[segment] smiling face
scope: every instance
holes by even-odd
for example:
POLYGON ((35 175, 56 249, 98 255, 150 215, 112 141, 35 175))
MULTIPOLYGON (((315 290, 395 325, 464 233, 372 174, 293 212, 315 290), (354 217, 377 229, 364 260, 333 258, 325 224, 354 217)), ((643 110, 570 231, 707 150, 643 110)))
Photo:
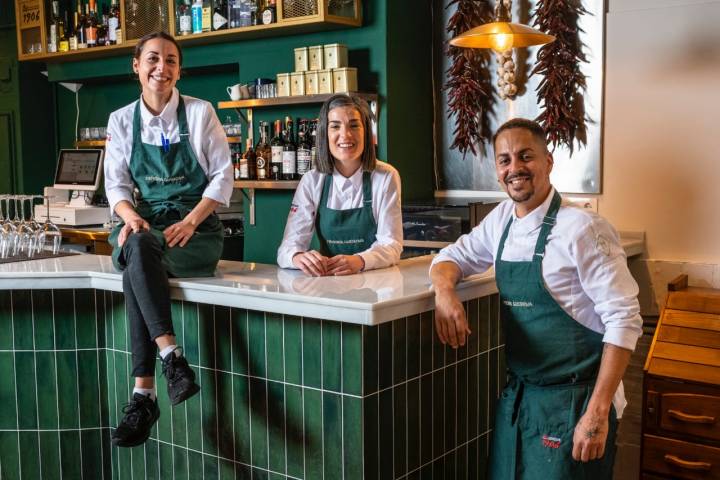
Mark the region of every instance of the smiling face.
POLYGON ((138 74, 144 96, 150 95, 169 99, 173 89, 180 75, 180 61, 178 49, 172 42, 161 38, 153 38, 145 43, 139 57, 133 59, 133 71, 138 74))
POLYGON ((528 213, 541 204, 549 194, 551 186, 549 176, 553 166, 553 159, 545 144, 528 130, 523 128, 511 128, 501 132, 495 142, 495 150, 496 170, 499 183, 515 203, 517 216, 521 217, 528 213))
POLYGON ((356 108, 349 106, 332 108, 328 113, 328 140, 330 153, 335 160, 335 166, 341 173, 347 176, 355 172, 362 162, 361 157, 365 147, 365 131, 361 114, 356 108))

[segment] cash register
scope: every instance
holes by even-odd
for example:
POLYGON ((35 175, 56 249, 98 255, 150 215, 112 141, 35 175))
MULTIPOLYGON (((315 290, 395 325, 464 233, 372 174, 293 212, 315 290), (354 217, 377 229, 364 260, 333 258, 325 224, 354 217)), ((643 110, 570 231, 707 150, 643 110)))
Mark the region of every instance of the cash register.
MULTIPOLYGON (((103 149, 60 149, 53 187, 45 188, 45 195, 50 197, 49 217, 52 222, 59 225, 78 226, 99 225, 108 222, 110 215, 109 208, 92 205, 93 194, 100 186, 103 168, 103 149)), ((35 205, 35 218, 44 220, 46 215, 46 207, 42 205, 35 205)))

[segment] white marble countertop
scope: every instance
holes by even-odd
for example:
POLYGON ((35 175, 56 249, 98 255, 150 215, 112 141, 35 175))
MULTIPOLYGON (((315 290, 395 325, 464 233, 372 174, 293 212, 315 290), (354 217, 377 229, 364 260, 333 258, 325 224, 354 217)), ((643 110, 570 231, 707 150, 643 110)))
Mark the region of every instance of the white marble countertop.
MULTIPOLYGON (((170 279, 171 295, 175 299, 262 311, 372 325, 430 310, 435 307, 428 274, 431 255, 401 261, 397 266, 344 277, 310 278, 296 270, 285 270, 273 265, 227 261, 221 261, 215 277, 170 279)), ((114 269, 109 256, 77 255, 65 257, 4 264, 0 264, 0 290, 21 289, 68 289, 89 288, 122 292, 121 274, 114 269)), ((496 293, 493 271, 469 277, 458 284, 458 294, 463 301, 496 293)), ((644 241, 642 237, 628 237, 623 234, 623 246, 629 256, 642 253, 644 241)))

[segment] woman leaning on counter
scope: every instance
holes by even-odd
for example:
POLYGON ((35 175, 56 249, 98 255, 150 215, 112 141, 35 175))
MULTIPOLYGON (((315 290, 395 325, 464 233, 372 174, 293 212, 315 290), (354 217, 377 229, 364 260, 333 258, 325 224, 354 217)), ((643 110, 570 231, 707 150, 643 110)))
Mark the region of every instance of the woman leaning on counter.
POLYGON ((179 277, 213 276, 222 251, 223 237, 221 225, 214 211, 219 204, 228 204, 232 191, 232 168, 229 149, 223 129, 210 103, 188 96, 180 95, 175 85, 180 76, 182 53, 174 39, 165 33, 159 32, 144 36, 136 46, 132 63, 141 85, 140 99, 112 113, 109 119, 105 161, 105 188, 111 209, 123 220, 110 235, 115 267, 123 271, 123 283, 130 334, 135 387, 130 402, 123 410, 125 415, 111 435, 116 446, 128 447, 144 443, 160 414, 156 398, 154 376, 156 354, 159 349, 171 404, 176 405, 200 391, 194 373, 176 345, 171 314, 168 276, 179 277))
POLYGON ((277 260, 280 268, 296 268, 311 276, 347 275, 367 270, 387 267, 398 263, 402 249, 401 190, 398 172, 390 165, 376 159, 373 139, 370 109, 365 101, 358 97, 341 94, 330 97, 321 108, 317 139, 318 152, 315 168, 305 174, 299 184, 292 203, 282 242, 279 248, 277 260), (318 236, 321 251, 308 250, 314 232, 318 236))

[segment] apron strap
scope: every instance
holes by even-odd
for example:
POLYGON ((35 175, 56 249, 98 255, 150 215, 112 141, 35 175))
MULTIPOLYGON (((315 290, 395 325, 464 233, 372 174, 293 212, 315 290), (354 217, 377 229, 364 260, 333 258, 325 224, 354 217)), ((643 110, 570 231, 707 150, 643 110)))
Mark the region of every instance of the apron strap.
POLYGON ((142 126, 140 110, 140 100, 137 100, 134 111, 133 118, 133 149, 136 145, 140 145, 142 142, 142 137, 141 132, 142 126))
POLYGON ((561 204, 561 195, 555 190, 550 206, 543 220, 541 230, 537 239, 533 258, 533 262, 541 262, 544 256, 548 237, 552 229, 555 224, 558 211, 561 204))
POLYGON ((363 207, 366 208, 371 207, 372 203, 372 191, 371 176, 371 172, 367 171, 363 171, 363 207))
POLYGON ((178 101, 177 112, 177 118, 179 130, 180 142, 187 141, 189 133, 187 118, 184 102, 182 95, 179 95, 178 101))
POLYGON ((327 207, 327 204, 330 186, 332 181, 332 174, 325 174, 325 177, 323 181, 323 187, 319 204, 318 209, 327 207))

